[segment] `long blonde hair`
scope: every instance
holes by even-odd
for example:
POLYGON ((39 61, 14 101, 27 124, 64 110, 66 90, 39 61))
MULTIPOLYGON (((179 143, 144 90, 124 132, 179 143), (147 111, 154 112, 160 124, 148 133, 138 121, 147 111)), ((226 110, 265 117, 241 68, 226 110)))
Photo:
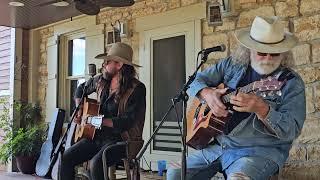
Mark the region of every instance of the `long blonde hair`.
MULTIPOLYGON (((249 64, 250 62, 250 49, 247 48, 241 45, 239 45, 239 46, 236 50, 236 51, 231 54, 232 58, 235 63, 245 64, 249 64)), ((283 59, 281 61, 281 65, 285 67, 292 67, 294 66, 293 55, 292 51, 288 51, 283 53, 282 54, 283 59)))

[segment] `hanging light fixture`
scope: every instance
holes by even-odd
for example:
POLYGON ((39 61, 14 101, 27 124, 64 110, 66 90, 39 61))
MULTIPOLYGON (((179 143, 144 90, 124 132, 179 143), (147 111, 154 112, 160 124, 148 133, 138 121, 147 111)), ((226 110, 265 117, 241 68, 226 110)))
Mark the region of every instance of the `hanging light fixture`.
POLYGON ((230 5, 229 0, 221 0, 222 2, 221 1, 222 6, 222 10, 223 12, 227 12, 230 11, 230 5))
POLYGON ((65 7, 69 5, 69 2, 65 1, 58 1, 54 3, 51 4, 54 6, 61 7, 65 7))
POLYGON ((219 0, 221 5, 221 12, 223 17, 230 16, 235 16, 237 14, 236 11, 238 8, 239 10, 239 0, 219 0))
POLYGON ((24 3, 17 1, 12 1, 7 4, 11 5, 9 6, 20 7, 24 6, 24 3))

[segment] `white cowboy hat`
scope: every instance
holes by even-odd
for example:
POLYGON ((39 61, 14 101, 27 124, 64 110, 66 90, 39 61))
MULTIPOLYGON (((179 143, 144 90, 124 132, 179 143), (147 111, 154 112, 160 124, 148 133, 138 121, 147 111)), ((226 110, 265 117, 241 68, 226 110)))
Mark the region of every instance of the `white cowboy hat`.
POLYGON ((125 64, 137 67, 141 67, 142 66, 132 63, 133 49, 127 44, 119 42, 113 44, 107 53, 103 53, 96 56, 95 58, 98 59, 103 59, 106 61, 110 60, 124 63, 125 64))
POLYGON ((278 18, 274 16, 270 18, 256 16, 252 24, 251 29, 250 28, 239 30, 235 33, 237 39, 241 44, 250 49, 254 50, 258 52, 267 53, 281 53, 286 52, 293 48, 298 42, 297 38, 291 33, 285 31, 284 25, 280 22, 278 18))

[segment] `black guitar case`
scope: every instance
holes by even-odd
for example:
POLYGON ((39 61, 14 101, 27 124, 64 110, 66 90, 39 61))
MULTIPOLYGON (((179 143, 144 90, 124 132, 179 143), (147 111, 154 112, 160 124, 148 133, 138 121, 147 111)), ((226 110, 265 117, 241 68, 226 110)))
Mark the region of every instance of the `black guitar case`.
POLYGON ((65 111, 62 109, 56 108, 56 109, 49 125, 49 129, 47 137, 47 139, 43 144, 41 148, 41 153, 39 159, 37 160, 36 167, 36 173, 38 176, 45 177, 50 177, 50 172, 51 170, 50 165, 52 154, 59 140, 62 133, 62 128, 65 116, 65 111))

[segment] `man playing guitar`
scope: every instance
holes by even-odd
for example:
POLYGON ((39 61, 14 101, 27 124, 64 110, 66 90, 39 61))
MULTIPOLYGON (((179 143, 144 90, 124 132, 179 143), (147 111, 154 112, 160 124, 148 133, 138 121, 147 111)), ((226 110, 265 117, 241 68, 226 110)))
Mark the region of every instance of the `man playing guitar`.
MULTIPOLYGON (((259 96, 253 93, 249 93, 237 92, 230 97, 230 105, 233 112, 232 117, 221 134, 217 135, 205 148, 196 151, 187 157, 187 168, 186 179, 209 179, 214 176, 217 172, 222 172, 227 180, 244 180, 251 179, 260 180, 264 180, 268 179, 282 167, 288 157, 293 140, 300 134, 306 115, 306 111, 305 88, 304 83, 300 76, 292 70, 287 68, 292 60, 292 53, 289 51, 297 44, 297 40, 291 33, 285 32, 284 26, 277 17, 266 18, 256 17, 253 22, 251 28, 237 31, 236 36, 240 44, 239 49, 229 57, 222 60, 216 64, 197 74, 196 78, 190 86, 188 93, 191 96, 195 96, 207 103, 212 113, 217 117, 226 117, 230 115, 226 104, 223 103, 221 97, 226 93, 227 88, 221 89, 215 88, 221 83, 225 84, 228 88, 234 90, 246 86, 250 83, 258 81, 267 77, 272 77, 285 70, 289 71, 292 76, 284 80, 286 82, 279 96, 259 96)), ((181 169, 179 164, 175 164, 168 169, 167 180, 175 180, 180 179, 181 169)))
MULTIPOLYGON (((132 62, 133 51, 131 47, 124 43, 114 43, 108 53, 101 54, 96 57, 98 59, 105 59, 102 68, 102 73, 97 75, 92 79, 87 82, 82 84, 76 89, 75 100, 77 104, 81 103, 80 100, 83 94, 86 96, 94 92, 98 94, 97 99, 100 105, 99 113, 102 117, 101 128, 95 132, 95 136, 91 139, 83 138, 65 151, 62 156, 61 163, 61 169, 59 175, 61 180, 70 180, 75 179, 75 166, 90 160, 90 173, 91 179, 96 180, 104 179, 102 156, 104 150, 108 147, 120 141, 131 139, 136 140, 142 140, 142 133, 144 122, 146 103, 146 92, 145 85, 136 78, 136 72, 134 67, 141 67, 132 62), (131 129, 135 129, 135 134, 130 133, 131 129), (86 91, 82 92, 84 88, 86 91)), ((106 157, 108 166, 113 165, 122 158, 126 156, 126 148, 124 145, 111 148, 106 157)), ((81 115, 75 118, 75 122, 81 124, 81 115)))

